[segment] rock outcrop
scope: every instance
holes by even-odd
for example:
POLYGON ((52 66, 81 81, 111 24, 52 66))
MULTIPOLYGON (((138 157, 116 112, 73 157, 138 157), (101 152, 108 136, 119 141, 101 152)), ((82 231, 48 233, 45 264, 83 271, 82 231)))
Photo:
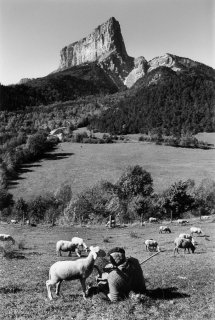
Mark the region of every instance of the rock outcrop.
POLYGON ((129 88, 140 78, 144 76, 147 72, 148 68, 148 64, 147 60, 143 57, 141 55, 141 57, 134 59, 134 67, 133 69, 126 78, 124 82, 125 85, 129 88))
POLYGON ((94 62, 96 61, 102 68, 106 70, 114 81, 119 84, 122 83, 132 69, 133 67, 133 58, 128 56, 125 46, 121 31, 119 22, 113 17, 106 22, 96 28, 91 34, 79 41, 73 43, 63 48, 60 53, 61 57, 60 66, 58 70, 64 70, 68 68, 86 63, 94 62))
POLYGON ((149 72, 159 67, 163 66, 171 68, 174 71, 180 71, 185 68, 190 67, 194 67, 198 65, 199 63, 187 58, 183 58, 170 54, 167 53, 162 56, 156 57, 149 61, 148 64, 149 65, 148 72, 149 72))
POLYGON ((60 53, 61 57, 60 64, 58 72, 73 67, 86 64, 95 63, 104 70, 106 74, 112 82, 117 88, 121 88, 125 86, 129 88, 140 78, 154 70, 160 67, 166 67, 175 72, 181 72, 190 68, 199 68, 203 73, 214 77, 214 70, 207 66, 187 58, 183 58, 172 54, 165 54, 148 61, 143 57, 136 58, 130 57, 127 53, 123 38, 121 32, 120 23, 113 17, 98 27, 90 34, 86 37, 63 48, 60 53))

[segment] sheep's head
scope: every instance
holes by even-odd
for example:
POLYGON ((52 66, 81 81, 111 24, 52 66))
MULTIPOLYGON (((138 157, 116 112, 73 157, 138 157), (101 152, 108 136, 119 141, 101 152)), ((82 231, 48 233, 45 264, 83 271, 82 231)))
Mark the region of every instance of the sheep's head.
POLYGON ((89 248, 91 253, 93 254, 94 259, 96 259, 98 257, 102 257, 106 256, 106 254, 104 250, 103 250, 99 248, 101 247, 97 246, 96 247, 90 246, 90 248, 89 248))
POLYGON ((191 248, 192 253, 194 253, 194 252, 196 248, 191 242, 192 245, 191 248))

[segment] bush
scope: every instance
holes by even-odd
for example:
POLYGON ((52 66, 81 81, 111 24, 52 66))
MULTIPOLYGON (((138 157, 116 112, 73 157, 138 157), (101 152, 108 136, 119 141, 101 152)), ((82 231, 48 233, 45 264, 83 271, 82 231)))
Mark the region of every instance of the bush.
POLYGON ((3 209, 8 207, 14 203, 13 199, 13 195, 8 192, 7 189, 3 188, 0 188, 0 211, 4 210, 3 209))

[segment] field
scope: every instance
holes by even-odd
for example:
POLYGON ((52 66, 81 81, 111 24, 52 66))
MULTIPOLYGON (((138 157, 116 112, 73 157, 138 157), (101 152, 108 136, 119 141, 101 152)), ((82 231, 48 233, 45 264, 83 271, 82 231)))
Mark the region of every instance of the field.
MULTIPOLYGON (((214 286, 215 274, 215 220, 213 216, 206 221, 193 220, 188 226, 179 226, 173 222, 170 226, 172 234, 158 234, 159 224, 148 224, 144 227, 133 225, 109 230, 102 226, 96 226, 82 227, 78 226, 64 227, 58 227, 43 226, 33 227, 17 225, 0 224, 0 233, 12 234, 16 241, 15 249, 10 249, 10 257, 2 258, 0 253, 1 282, 0 287, 0 319, 8 320, 12 319, 23 320, 27 319, 38 320, 48 319, 53 320, 96 320, 140 320, 144 319, 157 320, 192 320, 215 319, 215 290, 214 286), (144 241, 148 238, 153 238, 157 240, 161 248, 161 253, 141 265, 146 279, 147 293, 139 299, 132 296, 125 300, 118 303, 112 304, 95 295, 83 302, 80 281, 66 282, 62 284, 61 296, 50 302, 47 298, 47 293, 45 283, 48 278, 49 266, 57 260, 76 259, 75 257, 68 258, 64 252, 63 257, 57 257, 55 251, 55 244, 57 240, 62 239, 70 240, 75 235, 83 237, 88 245, 94 245, 98 244, 106 251, 115 246, 122 246, 126 251, 126 255, 136 257, 141 261, 153 254, 145 251, 144 241), (173 254, 173 240, 180 232, 188 232, 191 225, 200 226, 208 237, 194 237, 198 244, 195 254, 184 254, 182 250, 175 258, 173 254)), ((95 282, 96 271, 89 277, 88 282, 95 282)), ((101 258, 97 262, 101 267, 101 258)))
POLYGON ((166 189, 174 182, 179 180, 194 179, 197 184, 203 179, 208 178, 215 180, 215 149, 208 150, 175 148, 166 146, 162 146, 134 141, 126 143, 104 144, 95 145, 72 143, 67 142, 59 144, 58 148, 53 153, 47 153, 43 160, 33 163, 24 165, 20 171, 19 179, 11 182, 9 190, 14 196, 15 199, 22 197, 27 200, 33 196, 55 191, 64 182, 70 184, 74 195, 92 185, 103 179, 114 182, 119 178, 125 168, 129 165, 134 165, 138 164, 151 173, 154 183, 155 191, 160 191, 166 189))

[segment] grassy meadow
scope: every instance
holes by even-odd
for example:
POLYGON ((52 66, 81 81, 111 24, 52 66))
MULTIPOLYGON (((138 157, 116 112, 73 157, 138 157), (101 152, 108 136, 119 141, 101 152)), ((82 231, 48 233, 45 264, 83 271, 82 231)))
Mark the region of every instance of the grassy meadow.
POLYGON ((92 186, 97 182, 103 179, 114 182, 119 178, 125 168, 129 165, 140 165, 146 170, 150 172, 153 178, 155 191, 160 191, 166 189, 174 182, 179 180, 194 179, 197 184, 203 179, 208 178, 215 180, 215 149, 208 150, 194 149, 176 148, 160 145, 162 146, 141 142, 137 142, 137 137, 133 135, 135 139, 131 142, 123 143, 123 142, 111 144, 83 144, 66 142, 59 144, 55 151, 46 154, 45 158, 40 161, 22 166, 18 180, 12 181, 9 187, 9 191, 13 194, 15 199, 22 197, 27 200, 33 196, 55 191, 64 182, 70 184, 74 195, 80 192, 86 187, 92 186))
MULTIPOLYGON (((146 319, 155 320, 194 320, 215 319, 215 290, 214 286, 215 274, 215 220, 212 216, 209 220, 201 221, 194 219, 186 226, 180 226, 173 222, 170 226, 172 233, 168 234, 158 234, 159 224, 146 224, 145 228, 138 225, 129 225, 123 228, 108 229, 103 226, 94 226, 84 227, 76 226, 66 227, 41 225, 37 227, 4 224, 0 224, 0 233, 12 234, 16 241, 15 246, 10 248, 8 257, 3 257, 0 251, 0 271, 1 275, 0 292, 0 319, 9 320, 13 319, 20 320, 30 319, 35 320, 86 320, 141 320, 146 319), (146 280, 147 294, 140 297, 131 296, 126 300, 112 304, 104 300, 97 294, 83 301, 80 281, 63 282, 61 289, 61 296, 57 298, 53 293, 54 301, 48 301, 45 282, 48 278, 49 267, 57 260, 77 259, 74 257, 68 258, 65 252, 61 258, 56 256, 55 247, 56 241, 60 239, 70 240, 74 236, 83 237, 88 245, 98 245, 106 251, 115 246, 122 246, 126 251, 126 255, 135 257, 141 261, 152 255, 152 252, 146 252, 144 242, 149 237, 157 240, 161 249, 160 253, 141 266, 146 280), (200 226, 207 237, 194 237, 198 244, 195 254, 184 254, 182 249, 175 257, 173 256, 174 240, 181 232, 188 232, 191 225, 200 226)), ((96 270, 86 282, 95 283, 96 270)), ((100 257, 95 264, 100 266, 105 263, 100 257)))

